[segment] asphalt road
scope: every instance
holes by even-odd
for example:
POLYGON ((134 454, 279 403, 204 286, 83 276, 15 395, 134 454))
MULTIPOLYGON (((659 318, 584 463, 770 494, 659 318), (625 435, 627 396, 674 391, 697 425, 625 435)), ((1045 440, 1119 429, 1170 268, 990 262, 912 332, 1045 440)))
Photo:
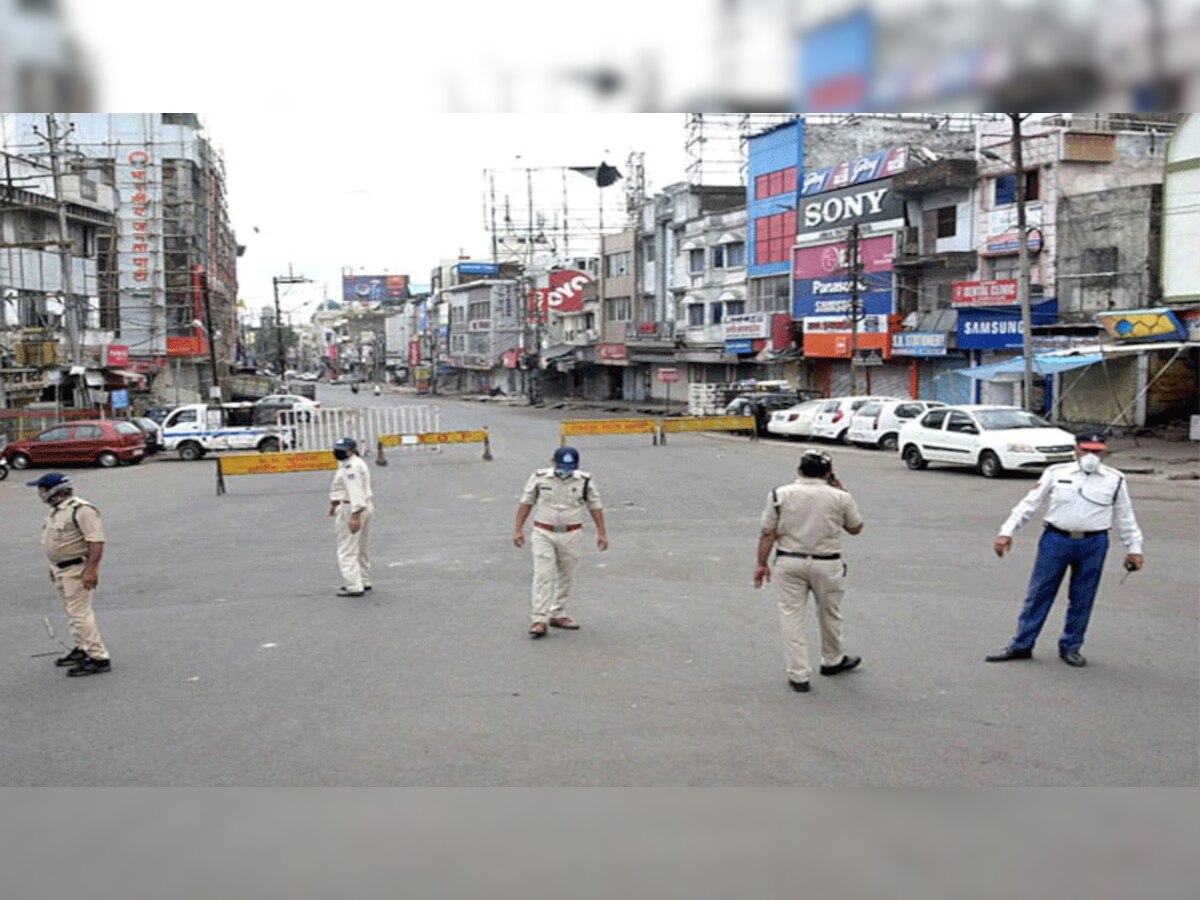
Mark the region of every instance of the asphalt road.
MULTIPOLYGON (((340 599, 324 473, 230 478, 228 495, 214 496, 214 464, 159 460, 111 471, 75 470, 80 493, 103 511, 109 538, 98 604, 98 618, 115 660, 112 674, 69 680, 55 667, 43 616, 67 633, 37 544, 42 508, 19 472, 0 484, 0 708, 0 785, 1197 785, 1200 738, 1198 622, 1200 494, 1194 485, 1131 477, 1132 494, 1147 541, 1148 568, 1119 586, 1121 553, 1111 553, 1080 670, 1061 664, 1054 647, 1065 603, 1057 604, 1033 661, 988 666, 981 657, 1010 638, 1033 557, 1036 527, 1019 534, 1013 556, 1001 561, 990 552, 996 528, 1033 479, 988 480, 960 471, 908 472, 893 455, 836 448, 836 469, 863 509, 868 528, 849 544, 850 587, 844 607, 848 648, 865 658, 859 671, 815 681, 812 694, 796 695, 786 685, 773 591, 751 587, 758 517, 769 489, 792 478, 799 445, 729 436, 673 435, 667 447, 651 447, 647 437, 586 437, 575 441, 605 498, 612 548, 598 554, 589 524, 572 611, 584 629, 528 640, 530 557, 509 543, 517 495, 530 470, 545 463, 557 443, 557 413, 442 400, 444 428, 491 427, 495 460, 483 462, 476 445, 392 456, 391 466, 373 469, 377 507, 374 537, 375 591, 364 599, 340 599)), ((360 394, 322 386, 325 404, 413 402, 360 394)))

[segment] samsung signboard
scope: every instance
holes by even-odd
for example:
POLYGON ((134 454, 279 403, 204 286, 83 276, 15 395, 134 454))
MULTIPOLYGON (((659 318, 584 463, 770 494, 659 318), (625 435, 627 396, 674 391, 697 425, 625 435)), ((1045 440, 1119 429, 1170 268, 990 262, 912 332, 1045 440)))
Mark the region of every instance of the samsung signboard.
MULTIPOLYGON (((1010 349, 1021 349, 1023 345, 1023 332, 1021 315, 1018 310, 983 310, 961 309, 958 313, 957 340, 959 349, 995 350, 1010 349)), ((1048 325, 1056 322, 1058 311, 1056 298, 1032 305, 1032 325, 1048 325)))

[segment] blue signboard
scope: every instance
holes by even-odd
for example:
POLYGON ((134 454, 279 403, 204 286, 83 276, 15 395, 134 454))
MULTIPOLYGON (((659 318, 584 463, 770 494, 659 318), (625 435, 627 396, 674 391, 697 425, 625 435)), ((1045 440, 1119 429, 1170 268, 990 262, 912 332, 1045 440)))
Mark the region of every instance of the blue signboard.
POLYGON ((483 262, 459 262, 456 267, 459 275, 480 275, 491 276, 500 274, 500 267, 497 263, 483 262))
MULTIPOLYGON (((992 308, 987 310, 975 309, 958 309, 957 341, 959 349, 997 350, 1002 349, 1021 349, 1023 345, 1023 330, 1020 310, 1011 308, 992 308)), ((1032 305, 1032 325, 1047 325, 1054 324, 1058 316, 1057 298, 1032 305)))
POLYGON ((122 409, 126 409, 130 407, 129 392, 127 389, 113 390, 110 395, 111 407, 114 411, 122 409))
POLYGON ((947 355, 948 334, 944 332, 911 331, 894 333, 892 337, 892 356, 927 357, 942 357, 947 355))
MULTIPOLYGON (((797 279, 794 283, 793 318, 798 319, 815 316, 844 314, 850 312, 851 298, 851 281, 847 274, 818 278, 797 279)), ((860 288, 860 301, 865 315, 890 315, 895 313, 891 272, 861 275, 860 288)))
POLYGON ((737 355, 753 353, 753 339, 737 339, 735 340, 727 340, 725 343, 725 350, 727 354, 737 354, 737 355))

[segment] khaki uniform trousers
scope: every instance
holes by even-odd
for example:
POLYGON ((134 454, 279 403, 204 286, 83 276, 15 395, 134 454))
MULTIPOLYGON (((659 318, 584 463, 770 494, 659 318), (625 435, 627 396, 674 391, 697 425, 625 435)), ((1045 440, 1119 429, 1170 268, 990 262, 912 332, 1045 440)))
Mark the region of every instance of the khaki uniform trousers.
POLYGON ((361 516, 361 529, 356 533, 351 533, 349 527, 351 512, 350 504, 343 502, 337 506, 335 516, 335 528, 338 562, 344 587, 351 591, 361 591, 371 584, 369 546, 370 527, 373 516, 373 504, 368 504, 361 516))
POLYGON ((532 621, 546 623, 550 618, 564 615, 572 584, 573 571, 581 556, 583 529, 567 532, 551 532, 534 527, 531 534, 531 547, 534 565, 532 591, 532 621))
POLYGON ((69 632, 76 647, 80 648, 91 658, 97 660, 108 660, 109 655, 98 628, 93 611, 94 589, 88 589, 83 586, 84 563, 64 569, 52 568, 51 572, 55 586, 63 603, 69 622, 69 632))
POLYGON ((843 658, 842 639, 842 617, 840 606, 845 590, 844 563, 840 560, 816 560, 779 556, 776 561, 774 576, 777 586, 788 678, 798 682, 808 682, 813 671, 809 665, 804 625, 805 611, 809 592, 815 597, 820 627, 823 665, 834 665, 843 658))

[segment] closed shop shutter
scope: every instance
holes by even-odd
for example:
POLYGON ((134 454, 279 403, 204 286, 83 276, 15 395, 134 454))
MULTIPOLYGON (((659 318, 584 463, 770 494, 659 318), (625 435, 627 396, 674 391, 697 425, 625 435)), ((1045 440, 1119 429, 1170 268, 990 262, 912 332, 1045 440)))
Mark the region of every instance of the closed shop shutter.
MULTIPOLYGON (((870 379, 870 385, 869 394, 876 396, 886 396, 903 399, 910 399, 910 367, 908 363, 886 362, 881 366, 869 367, 870 379)), ((862 390, 866 393, 865 385, 866 379, 860 378, 859 382, 862 390)))
MULTIPOLYGON (((830 391, 829 396, 833 397, 850 396, 852 392, 849 360, 834 360, 830 365, 830 391)), ((865 380, 860 378, 860 384, 865 384, 865 380)))
POLYGON ((947 358, 945 359, 921 359, 919 371, 919 395, 921 399, 930 399, 953 405, 974 403, 973 392, 974 384, 971 378, 957 374, 956 370, 969 367, 970 363, 966 358, 947 358))

